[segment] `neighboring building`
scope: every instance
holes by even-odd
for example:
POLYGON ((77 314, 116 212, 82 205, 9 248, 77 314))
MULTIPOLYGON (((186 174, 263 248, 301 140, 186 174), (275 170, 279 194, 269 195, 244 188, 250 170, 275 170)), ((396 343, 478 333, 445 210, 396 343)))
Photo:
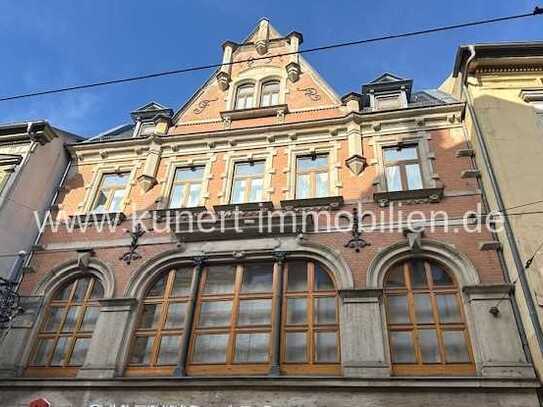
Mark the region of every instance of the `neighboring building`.
POLYGON ((18 256, 19 252, 30 253, 39 229, 34 217, 34 211, 41 213, 48 209, 68 163, 68 158, 63 145, 77 141, 77 137, 52 127, 43 121, 0 124, 0 277, 13 281, 17 280, 21 268, 29 257, 22 253, 18 256))
POLYGON ((460 47, 455 62, 453 75, 444 86, 456 96, 467 101, 466 122, 467 134, 473 149, 464 152, 474 156, 479 170, 490 210, 497 211, 506 211, 505 230, 497 236, 503 247, 503 255, 510 278, 516 285, 515 294, 520 307, 534 361, 540 376, 543 375, 543 333, 541 325, 543 318, 543 258, 541 254, 543 219, 543 188, 540 183, 543 172, 539 166, 543 151, 543 42, 533 43, 519 43, 481 44, 460 47), (526 270, 526 262, 535 255, 533 264, 526 270))
POLYGON ((89 220, 91 227, 46 229, 20 286, 26 311, 13 325, 0 349, 0 405, 22 405, 44 398, 54 406, 185 405, 210 406, 359 405, 538 406, 538 384, 522 334, 492 234, 484 229, 470 233, 461 226, 463 213, 476 210, 482 199, 477 179, 461 177, 475 171, 470 158, 458 153, 467 149, 462 121, 464 104, 440 90, 414 92, 413 82, 387 73, 341 98, 299 54, 276 56, 297 51, 303 35, 295 32, 283 37, 264 19, 243 43, 224 42, 224 64, 177 113, 153 101, 132 113, 133 123, 68 147, 73 163, 53 208, 58 221, 89 220), (365 227, 372 211, 379 227, 359 234, 344 225, 354 208, 364 212, 365 227), (432 211, 440 211, 436 224, 418 219, 423 231, 408 226, 405 218, 416 211, 430 220, 432 211), (286 229, 280 230, 280 217, 273 218, 265 230, 254 225, 274 209, 285 217, 286 229), (222 224, 225 229, 211 233, 193 227, 191 216, 206 220, 206 229, 222 224), (135 214, 146 229, 158 217, 160 221, 142 235, 130 219, 135 214), (114 219, 114 228, 98 230, 102 221, 114 219), (320 215, 312 221, 305 216, 309 209, 320 215), (331 216, 329 227, 315 221, 331 216), (178 229, 167 230, 172 221, 178 229), (222 218, 214 219, 205 209, 222 218))

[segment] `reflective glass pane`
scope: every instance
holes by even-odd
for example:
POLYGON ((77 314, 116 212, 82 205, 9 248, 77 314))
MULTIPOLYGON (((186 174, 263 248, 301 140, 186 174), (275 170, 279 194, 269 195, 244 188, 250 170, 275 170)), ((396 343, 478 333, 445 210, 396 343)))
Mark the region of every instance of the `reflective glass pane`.
POLYGON ((314 197, 326 197, 330 195, 330 192, 328 178, 328 174, 327 172, 324 172, 316 174, 316 196, 314 197))
POLYGON ((170 303, 168 308, 168 312, 167 319, 165 325, 165 329, 182 329, 184 325, 186 309, 186 303, 170 303))
POLYGON ((403 189, 402 184, 400 170, 400 166, 389 166, 385 168, 386 173, 387 187, 388 191, 400 191, 403 189))
POLYGON ((414 160, 418 158, 417 149, 415 145, 410 147, 403 147, 399 149, 397 147, 387 148, 383 149, 385 161, 397 161, 410 160, 414 160))
POLYGON ((314 277, 315 279, 315 290, 334 290, 334 285, 332 280, 329 274, 324 267, 318 263, 314 263, 315 273, 314 277))
POLYGON ((447 362, 452 363, 466 363, 470 362, 466 344, 464 331, 443 331, 443 338, 446 354, 447 362))
POLYGON ((157 280, 149 291, 147 295, 149 297, 162 297, 164 294, 164 292, 168 275, 168 273, 165 273, 157 280))
POLYGON ((418 340, 420 348, 421 356, 424 363, 436 363, 440 362, 440 358, 439 349, 436 332, 435 330, 423 330, 418 330, 418 340))
POLYGON ((93 289, 90 298, 95 299, 102 298, 104 294, 104 290, 102 285, 99 281, 95 279, 93 289))
POLYGON ((307 349, 306 332, 287 332, 285 336, 286 344, 286 349, 285 356, 287 362, 307 362, 307 349))
POLYGON ((65 311, 64 307, 54 307, 50 306, 48 309, 48 315, 46 323, 43 330, 45 332, 56 332, 58 329, 62 320, 65 311))
POLYGON ((296 196, 298 199, 302 199, 309 198, 311 194, 310 187, 310 175, 308 174, 302 174, 297 176, 296 196))
POLYGON ((68 285, 57 291, 57 292, 54 297, 54 300, 66 300, 69 298, 75 282, 73 282, 68 285))
POLYGON ((79 306, 71 306, 68 311, 62 330, 62 332, 71 332, 75 330, 75 328, 79 314, 79 312, 81 307, 79 306))
POLYGON ((306 323, 307 319, 307 302, 306 298, 289 298, 287 304, 287 324, 302 324, 306 323))
POLYGON ((76 340, 72 354, 70 360, 69 365, 74 366, 80 366, 84 363, 87 353, 90 344, 91 338, 80 338, 76 340))
POLYGON ((398 264, 393 267, 389 272, 387 276, 386 285, 388 287, 405 287, 405 281, 403 264, 398 264))
POLYGON ((246 186, 247 180, 236 180, 233 184, 231 203, 244 203, 246 186))
POLYGON ((300 157, 296 160, 298 165, 297 167, 299 171, 305 171, 315 169, 328 169, 328 154, 321 154, 314 157, 309 156, 305 157, 300 157))
POLYGON ((169 207, 172 208, 179 208, 182 206, 183 200, 183 194, 185 187, 185 185, 174 185, 172 188, 170 195, 170 200, 169 207))
POLYGON ((175 271, 175 277, 171 294, 169 296, 174 297, 186 296, 190 295, 190 291, 192 282, 192 269, 188 268, 184 268, 175 271))
POLYGON ((416 363, 416 358, 412 339, 411 332, 390 332, 390 340, 392 355, 392 359, 393 363, 416 363))
POLYGON ((213 302, 209 301, 205 301, 201 306, 199 324, 200 327, 212 327, 229 326, 230 322, 231 315, 232 309, 232 301, 217 301, 213 302))
POLYGON ((307 291, 307 262, 297 262, 293 261, 288 263, 288 282, 287 287, 288 291, 307 291))
POLYGON ((435 263, 431 263, 431 272, 433 284, 435 286, 448 286, 455 285, 448 273, 439 265, 435 263))
POLYGON ((269 325, 271 322, 272 299, 259 299, 257 300, 240 300, 238 319, 237 326, 259 325, 269 325))
POLYGON ((87 290, 90 282, 90 278, 82 278, 77 280, 76 284, 76 288, 72 301, 76 302, 80 302, 84 300, 86 296, 87 290))
POLYGON ((337 362, 337 332, 318 332, 315 334, 316 338, 316 362, 337 362))
POLYGON ((429 294, 414 294, 415 307, 415 311, 417 323, 421 324, 424 323, 433 323, 432 305, 431 298, 429 294))
POLYGON ((424 288, 428 286, 426 276, 426 272, 423 260, 415 259, 410 261, 411 279, 411 284, 413 288, 424 288))
POLYGON ((48 364, 48 359, 54 344, 54 339, 40 339, 37 347, 36 352, 33 358, 33 365, 38 366, 44 366, 48 364))
POLYGON ((453 323, 462 321, 457 296, 454 294, 441 294, 436 296, 436 299, 439 311, 440 323, 453 323))
POLYGON ((107 195, 102 191, 98 191, 94 206, 93 211, 100 213, 104 212, 107 209, 105 208, 107 201, 107 195))
POLYGON ((242 292, 271 292, 273 284, 273 263, 249 263, 245 265, 243 273, 242 292))
POLYGON ((198 167, 186 168, 180 168, 176 169, 175 176, 175 181, 186 181, 190 180, 193 181, 197 181, 202 179, 204 170, 204 166, 196 166, 198 167))
POLYGON ((259 179, 252 179, 251 182, 251 186, 249 198, 249 202, 258 202, 262 201, 263 179, 261 178, 257 178, 259 179))
POLYGON ((422 179, 419 164, 410 164, 405 166, 406 176, 407 177, 408 189, 411 190, 422 189, 423 187, 422 179))
POLYGON ((387 297, 388 312, 387 314, 388 318, 388 322, 392 324, 406 324, 410 323, 408 311, 408 303, 407 296, 403 295, 391 295, 387 297))
POLYGON ((157 327, 160 320, 160 311, 163 304, 145 304, 144 306, 142 315, 140 323, 140 329, 152 329, 157 327))
POLYGON ((206 277, 205 288, 204 290, 206 294, 214 294, 231 293, 233 292, 235 277, 235 266, 225 265, 223 266, 213 266, 208 268, 206 273, 206 277))
POLYGON ((268 360, 269 350, 269 333, 251 333, 247 334, 236 334, 235 362, 252 363, 264 362, 268 360))
POLYGON ((264 161, 257 161, 250 163, 251 162, 245 163, 235 163, 235 176, 261 176, 264 172, 264 161))
POLYGON ((59 337, 54 351, 53 354, 50 365, 53 366, 58 366, 62 365, 64 361, 65 355, 67 349, 68 339, 67 337, 59 337))
POLYGON ((131 356, 130 363, 134 364, 138 364, 149 365, 150 361, 151 352, 154 338, 153 336, 145 336, 141 337, 136 337, 133 347, 131 356))
POLYGON ((336 304, 337 302, 335 297, 320 297, 314 299, 314 319, 317 324, 332 324, 336 323, 336 304))
POLYGON ((200 201, 201 185, 199 184, 191 184, 189 187, 189 195, 187 203, 187 207, 194 207, 199 205, 200 201))
POLYGON ((226 351, 229 335, 227 334, 221 334, 217 335, 198 335, 195 340, 194 351, 192 358, 192 361, 196 363, 224 363, 226 360, 226 351))
POLYGON ((160 365, 174 365, 178 362, 179 358, 179 354, 181 346, 181 336, 162 336, 160 346, 157 364, 160 365))
POLYGON ((86 332, 90 332, 94 330, 98 318, 99 312, 99 307, 87 307, 85 313, 80 330, 86 332))
POLYGON ((108 174, 103 177, 102 186, 102 188, 118 187, 120 186, 121 187, 126 185, 128 180, 128 173, 123 173, 121 174, 108 174))
POLYGON ((124 195, 125 191, 123 190, 115 190, 112 198, 109 210, 109 212, 120 212, 121 210, 121 204, 124 198, 124 195))

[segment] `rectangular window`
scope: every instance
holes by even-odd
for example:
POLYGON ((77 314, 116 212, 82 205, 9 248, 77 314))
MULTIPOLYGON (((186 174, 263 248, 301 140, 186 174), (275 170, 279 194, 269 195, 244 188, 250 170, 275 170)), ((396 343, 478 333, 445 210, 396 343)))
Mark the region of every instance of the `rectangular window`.
POLYGON ((300 199, 326 197, 330 195, 328 154, 319 154, 312 156, 303 156, 297 158, 296 189, 296 199, 300 199))
POLYGON ((401 99, 399 94, 392 95, 375 96, 375 110, 387 110, 400 109, 402 106, 401 99))
POLYGON ((128 181, 129 173, 121 173, 117 174, 105 174, 103 176, 92 207, 92 211, 98 213, 113 213, 120 212, 122 208, 122 203, 125 197, 126 188, 128 181))
POLYGON ((257 202, 261 202, 263 198, 263 191, 264 171, 265 165, 264 161, 259 161, 255 162, 236 163, 234 169, 234 175, 232 185, 232 190, 230 202, 234 204, 238 203, 257 202))
POLYGON ((139 131, 139 135, 143 136, 145 135, 149 135, 153 133, 156 127, 155 123, 153 122, 147 122, 145 123, 141 123, 139 131))
POLYGON ((199 167, 181 168, 177 168, 175 172, 174 178, 170 194, 169 207, 171 208, 194 207, 200 205, 201 196, 202 182, 204 171, 204 166, 197 166, 199 167))
POLYGON ((403 147, 389 147, 383 149, 384 166, 387 188, 388 192, 423 189, 422 175, 417 146, 410 145, 403 147))

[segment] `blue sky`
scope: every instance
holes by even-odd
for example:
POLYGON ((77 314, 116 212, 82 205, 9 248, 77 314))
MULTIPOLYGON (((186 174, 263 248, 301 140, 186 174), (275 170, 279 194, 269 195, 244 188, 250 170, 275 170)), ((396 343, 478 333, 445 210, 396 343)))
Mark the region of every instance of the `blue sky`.
MULTIPOLYGON (((389 0, 371 1, 229 1, 225 0, 175 1, 66 0, 44 1, 3 1, 0 5, 0 42, 2 49, 0 68, 0 96, 4 96, 70 85, 190 66, 219 62, 221 58, 220 44, 225 40, 241 41, 252 29, 260 17, 266 16, 282 34, 295 30, 305 34, 303 48, 468 21, 531 11, 538 2, 522 0, 511 1, 469 0, 444 1, 428 0, 394 1, 389 0)), ((543 15, 522 20, 436 34, 423 37, 388 41, 308 55, 307 59, 341 95, 358 88, 386 70, 414 80, 416 89, 436 87, 449 75, 458 45, 477 42, 528 41, 543 40, 543 15)), ((208 76, 210 71, 188 74, 96 89, 8 102, 0 102, 0 122, 46 119, 56 126, 84 136, 91 136, 130 120, 129 112, 153 99, 175 109, 179 108, 208 76)))

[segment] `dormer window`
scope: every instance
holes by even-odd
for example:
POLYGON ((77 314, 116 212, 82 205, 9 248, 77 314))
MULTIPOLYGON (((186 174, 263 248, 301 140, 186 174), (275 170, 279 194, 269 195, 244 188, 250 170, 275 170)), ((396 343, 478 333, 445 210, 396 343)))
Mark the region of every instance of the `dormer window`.
POLYGON ((276 80, 272 80, 266 82, 262 84, 261 93, 260 103, 260 107, 265 107, 278 105, 279 103, 280 82, 276 80))
POLYGON ((378 95, 374 96, 374 110, 390 110, 399 109, 403 107, 401 93, 394 93, 396 94, 378 95))
POLYGON ((144 122, 140 124, 139 134, 140 136, 149 135, 153 133, 156 127, 154 122, 144 122))
POLYGON ((235 109, 238 110, 245 109, 249 109, 254 107, 254 100, 255 86, 252 84, 246 84, 238 87, 236 95, 235 109))

